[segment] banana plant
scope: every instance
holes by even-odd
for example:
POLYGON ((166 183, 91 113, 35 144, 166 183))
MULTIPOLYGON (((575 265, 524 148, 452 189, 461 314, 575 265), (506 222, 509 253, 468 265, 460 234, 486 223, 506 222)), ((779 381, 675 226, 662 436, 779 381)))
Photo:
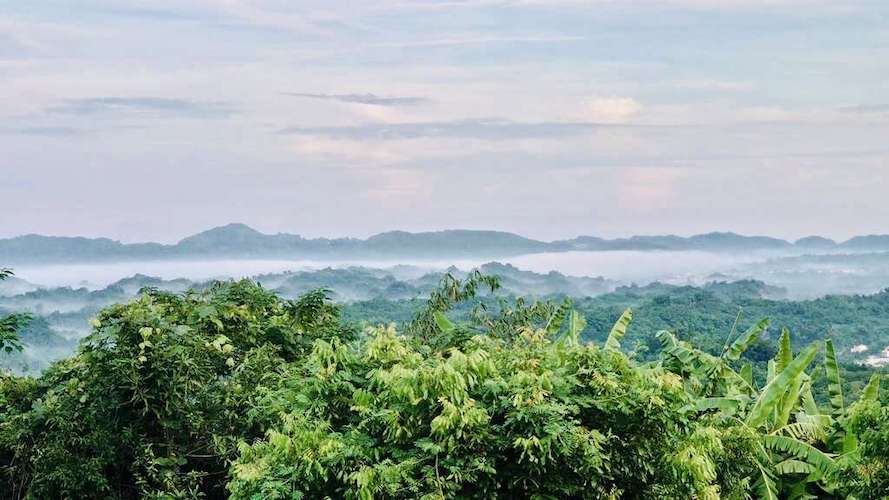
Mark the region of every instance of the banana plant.
POLYGON ((633 313, 631 308, 627 308, 622 314, 612 328, 603 347, 607 350, 620 351, 620 341, 625 335, 633 317, 633 313))
MULTIPOLYGON (((733 342, 727 345, 720 356, 715 356, 694 347, 687 342, 678 340, 672 332, 662 331, 656 335, 662 345, 662 364, 685 377, 688 383, 686 387, 691 393, 703 398, 713 398, 722 395, 731 394, 730 398, 734 400, 743 396, 750 397, 756 392, 753 386, 751 365, 744 365, 739 374, 731 365, 738 363, 743 353, 769 328, 770 319, 763 319, 750 327, 733 342)), ((718 404, 735 404, 721 400, 718 404)))
POLYGON ((811 380, 806 371, 820 350, 819 343, 811 344, 794 358, 789 331, 782 330, 777 355, 769 362, 766 383, 762 388, 755 388, 750 365, 744 365, 738 373, 732 367, 769 326, 768 320, 762 320, 752 326, 725 348, 720 356, 711 355, 679 340, 670 331, 657 334, 663 346, 662 364, 684 377, 688 391, 696 397, 696 409, 745 426, 757 436, 758 460, 756 477, 750 478, 754 490, 761 499, 804 498, 815 490, 827 491, 837 469, 835 455, 823 450, 830 426, 830 417, 812 411, 817 408, 811 395, 811 380))

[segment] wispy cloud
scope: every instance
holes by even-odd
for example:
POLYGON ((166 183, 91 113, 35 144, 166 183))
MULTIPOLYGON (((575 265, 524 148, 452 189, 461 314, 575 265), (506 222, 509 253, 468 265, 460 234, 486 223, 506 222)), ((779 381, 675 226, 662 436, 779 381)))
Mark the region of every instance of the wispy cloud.
POLYGON ((160 116, 174 116, 196 118, 223 118, 236 114, 236 110, 228 103, 142 96, 144 97, 97 97, 65 100, 61 105, 50 107, 47 111, 60 114, 81 116, 114 114, 160 116))
POLYGON ((410 106, 424 103, 429 101, 427 97, 409 96, 381 96, 369 93, 359 94, 327 94, 305 93, 283 92, 282 94, 288 96, 337 101, 347 103, 354 103, 381 106, 410 106))

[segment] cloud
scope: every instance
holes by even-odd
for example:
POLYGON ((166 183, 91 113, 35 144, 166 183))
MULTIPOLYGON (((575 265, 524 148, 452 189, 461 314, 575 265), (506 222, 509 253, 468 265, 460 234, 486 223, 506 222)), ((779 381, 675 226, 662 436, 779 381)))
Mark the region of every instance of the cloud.
POLYGON ((587 102, 587 111, 590 118, 595 121, 610 122, 618 122, 623 121, 635 115, 641 111, 642 107, 640 103, 632 98, 622 97, 594 97, 587 102))
POLYGON ((409 139, 427 137, 474 138, 488 140, 505 140, 539 138, 554 138, 585 133, 602 129, 617 128, 668 128, 673 126, 667 125, 648 125, 621 123, 575 122, 517 122, 496 118, 448 121, 371 124, 348 126, 320 127, 290 127, 280 130, 280 134, 312 135, 348 139, 369 139, 386 140, 409 139))
POLYGON ((167 116, 176 116, 192 118, 223 118, 236 114, 235 110, 226 103, 155 97, 94 97, 90 98, 72 99, 65 100, 63 104, 46 109, 52 113, 80 116, 121 114, 130 115, 167 116))
POLYGON ((421 104, 429 101, 427 97, 407 96, 381 96, 369 93, 361 94, 321 94, 284 92, 283 95, 316 99, 337 101, 347 103, 354 103, 379 106, 407 106, 421 104))

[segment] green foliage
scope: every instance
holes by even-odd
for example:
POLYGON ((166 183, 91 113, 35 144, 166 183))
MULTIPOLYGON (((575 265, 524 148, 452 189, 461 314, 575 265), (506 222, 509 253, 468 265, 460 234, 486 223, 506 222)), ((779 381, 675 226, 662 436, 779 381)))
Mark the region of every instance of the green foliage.
POLYGON ((303 356, 321 335, 349 336, 337 326, 335 309, 318 294, 292 302, 283 301, 254 284, 246 281, 217 284, 205 292, 176 295, 147 290, 131 304, 107 308, 95 319, 93 333, 83 341, 77 355, 54 365, 38 379, 4 377, 0 422, 0 465, 6 486, 0 498, 114 497, 127 498, 142 496, 191 497, 197 495, 220 495, 223 487, 218 478, 225 474, 227 461, 234 457, 238 440, 261 436, 263 430, 247 421, 253 391, 275 375, 280 366, 303 356))
POLYGON ((460 347, 433 352, 390 328, 373 329, 366 341, 355 345, 319 341, 304 364, 292 368, 280 390, 265 397, 295 402, 280 415, 283 425, 268 432, 264 441, 242 445, 229 488, 234 498, 394 498, 490 497, 589 498, 657 496, 686 497, 705 491, 717 479, 707 443, 719 440, 717 431, 706 439, 690 425, 685 392, 672 376, 649 377, 631 365, 623 355, 590 345, 562 345, 548 340, 545 330, 528 330, 510 342, 487 335, 474 336, 460 347), (706 462, 700 470, 696 461, 706 462))
MULTIPOLYGON (((820 346, 816 344, 812 344, 796 357, 765 386, 746 417, 746 424, 752 427, 756 427, 763 424, 777 410, 782 399, 787 395, 789 390, 800 381, 805 370, 814 359, 820 346)), ((790 392, 793 397, 798 391, 790 392)))
MULTIPOLYGON (((14 351, 21 351, 23 347, 17 332, 28 324, 31 319, 30 315, 24 314, 15 314, 2 317, 0 317, 0 353, 10 354, 14 351)), ((13 274, 11 270, 4 268, 0 268, 0 281, 10 278, 13 274)))
POLYGON ((848 414, 847 429, 857 436, 858 447, 851 459, 843 462, 843 468, 840 478, 841 487, 851 495, 859 499, 883 499, 889 491, 889 409, 870 399, 854 405, 848 414))
POLYGON ((825 367, 828 379, 828 388, 830 396, 830 402, 834 416, 841 416, 844 412, 845 407, 842 389, 842 384, 840 371, 832 340, 828 338, 825 343, 825 367))
POLYGON ((39 377, 0 376, 0 498, 355 498, 731 498, 879 498, 889 491, 889 415, 880 404, 878 375, 862 387, 858 401, 836 397, 841 368, 831 341, 826 342, 825 367, 810 368, 821 347, 811 342, 794 356, 790 332, 784 328, 768 362, 769 374, 757 376, 749 352, 764 344, 769 320, 756 321, 735 338, 740 314, 714 351, 703 350, 670 330, 659 331, 657 357, 642 359, 621 352, 621 340, 630 337, 634 312, 616 310, 608 322, 589 321, 574 303, 484 297, 472 305, 482 288, 497 289, 497 280, 475 273, 463 281, 447 275, 402 334, 395 325, 371 327, 361 334, 344 325, 324 289, 287 301, 249 281, 217 283, 202 291, 172 294, 146 288, 134 302, 103 309, 75 356, 57 363, 39 377), (822 411, 812 392, 822 378, 830 385, 831 411, 822 411))
POLYGON ((606 340, 604 345, 606 349, 615 350, 620 350, 620 341, 626 333, 627 329, 632 321, 632 309, 628 308, 623 312, 618 320, 612 328, 606 340))

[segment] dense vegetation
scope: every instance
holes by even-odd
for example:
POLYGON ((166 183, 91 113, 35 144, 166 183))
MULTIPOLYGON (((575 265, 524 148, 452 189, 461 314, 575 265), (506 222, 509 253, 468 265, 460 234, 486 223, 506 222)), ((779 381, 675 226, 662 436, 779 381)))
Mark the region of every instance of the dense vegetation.
POLYGON ((792 350, 789 332, 782 333, 759 381, 748 354, 767 332, 768 320, 728 330, 723 348, 712 354, 698 349, 668 330, 657 333, 658 356, 626 355, 621 347, 640 326, 629 309, 613 316, 595 342, 586 342, 587 321, 571 302, 478 301, 479 292, 498 287, 498 280, 473 273, 465 281, 447 277, 400 332, 391 324, 355 331, 321 290, 288 301, 250 281, 217 283, 202 290, 177 293, 146 289, 132 302, 103 309, 75 356, 55 363, 39 377, 1 376, 0 390, 0 498, 195 498, 536 498, 881 498, 889 492, 889 415, 879 400, 879 378, 874 376, 855 399, 843 394, 842 373, 832 341, 792 350), (812 393, 818 371, 827 381, 828 401, 820 405, 812 393))
MULTIPOLYGON (((711 334, 727 331, 736 319, 739 307, 744 308, 743 323, 765 316, 773 318, 777 329, 785 325, 807 342, 831 333, 847 360, 861 361, 880 352, 889 331, 889 296, 886 292, 867 295, 834 295, 812 300, 793 301, 783 300, 785 290, 756 281, 714 282, 698 287, 657 284, 621 287, 611 280, 568 276, 555 272, 540 274, 521 270, 509 265, 491 263, 479 267, 482 272, 501 277, 499 295, 549 298, 558 301, 567 296, 575 299, 575 306, 588 317, 590 325, 584 335, 592 339, 614 316, 628 306, 635 307, 637 321, 645 327, 635 329, 631 345, 639 341, 657 350, 653 332, 666 328, 675 329, 680 336, 695 335, 695 343, 709 350, 721 348, 721 338, 710 338, 711 334), (862 352, 850 352, 851 347, 864 343, 869 349, 862 352)), ((46 321, 33 324, 24 343, 33 346, 15 361, 38 372, 43 367, 38 351, 45 351, 44 346, 67 346, 67 352, 73 352, 73 340, 86 334, 89 320, 104 306, 132 300, 143 286, 179 293, 189 288, 202 289, 212 284, 181 279, 168 280, 136 275, 118 281, 98 290, 83 288, 36 288, 21 280, 0 284, 0 312, 28 312, 46 321)), ((258 275, 255 280, 284 297, 293 298, 319 287, 331 289, 331 299, 344 305, 344 317, 350 322, 408 322, 424 304, 423 298, 435 288, 441 275, 407 267, 385 270, 354 267, 258 275)), ((0 365, 11 366, 10 359, 0 358, 0 365)), ((465 277, 465 273, 452 269, 454 276, 465 277)), ((486 298, 493 306, 497 299, 486 298)))

